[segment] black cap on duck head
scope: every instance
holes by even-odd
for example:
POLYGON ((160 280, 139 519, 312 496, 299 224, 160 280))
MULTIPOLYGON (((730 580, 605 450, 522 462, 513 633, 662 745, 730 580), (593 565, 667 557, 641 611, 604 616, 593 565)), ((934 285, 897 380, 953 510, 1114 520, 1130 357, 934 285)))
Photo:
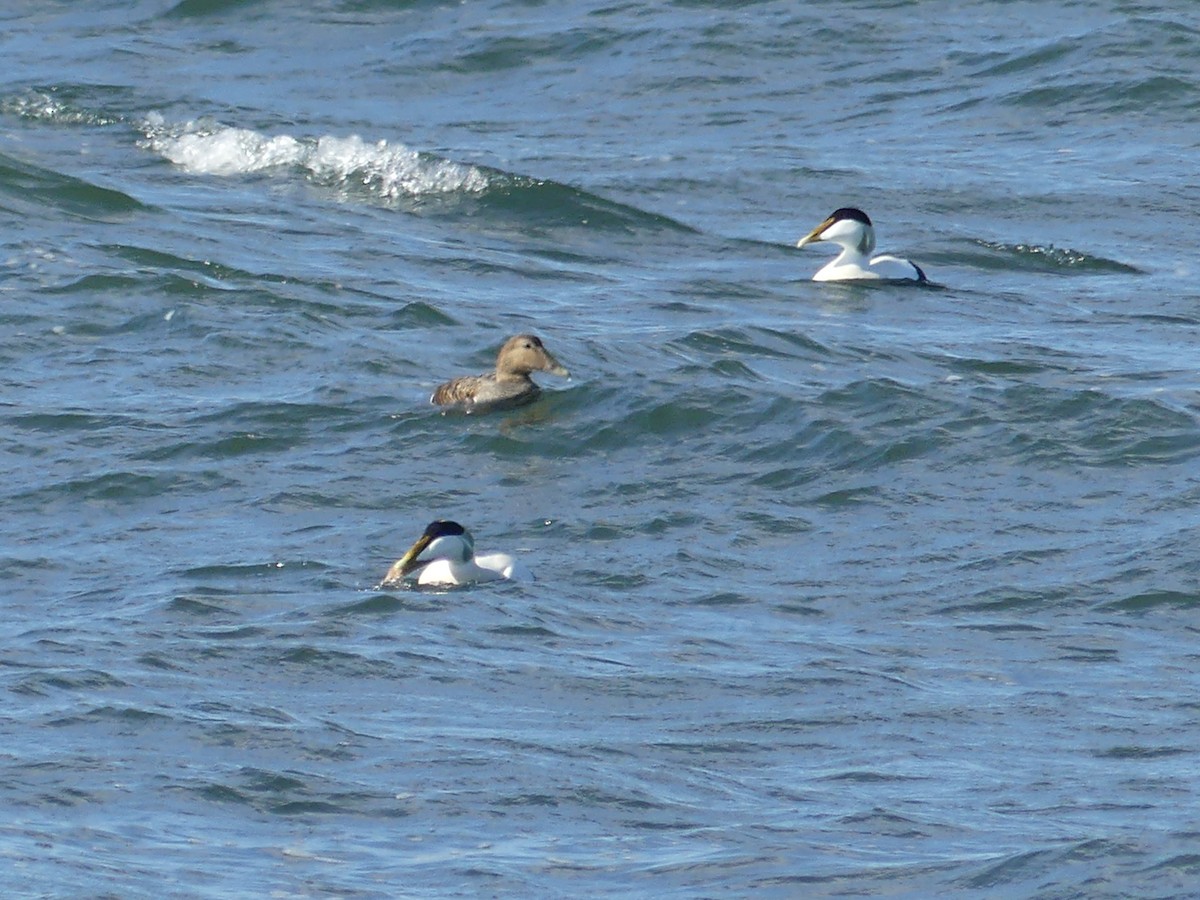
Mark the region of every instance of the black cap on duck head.
POLYGON ((456 522, 447 520, 435 520, 427 526, 423 534, 431 541, 440 537, 447 536, 460 536, 466 533, 465 528, 456 522))
POLYGON ((844 207, 836 210, 827 218, 830 223, 846 219, 855 220, 871 227, 872 223, 866 213, 860 209, 851 207, 844 207))

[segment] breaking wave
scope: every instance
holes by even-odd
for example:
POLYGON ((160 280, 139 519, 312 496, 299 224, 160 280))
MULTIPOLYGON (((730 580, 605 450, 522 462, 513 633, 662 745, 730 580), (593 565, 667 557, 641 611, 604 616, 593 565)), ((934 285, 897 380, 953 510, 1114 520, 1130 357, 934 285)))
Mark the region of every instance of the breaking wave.
POLYGON ((152 114, 146 120, 142 145, 190 173, 223 176, 261 173, 282 169, 301 169, 317 182, 335 186, 358 186, 385 200, 434 195, 483 192, 492 184, 488 173, 477 167, 442 159, 387 140, 368 142, 357 136, 300 138, 285 134, 269 135, 250 129, 227 126, 207 118, 179 124, 167 123, 160 114, 152 114))

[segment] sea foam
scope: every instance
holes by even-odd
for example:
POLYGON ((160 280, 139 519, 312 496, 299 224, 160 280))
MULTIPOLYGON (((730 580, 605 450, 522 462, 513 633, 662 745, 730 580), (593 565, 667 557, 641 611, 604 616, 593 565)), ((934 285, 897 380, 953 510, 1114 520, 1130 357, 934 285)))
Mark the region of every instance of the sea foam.
POLYGON ((167 123, 159 114, 153 114, 145 121, 143 146, 159 154, 181 168, 195 174, 228 176, 291 168, 302 169, 316 182, 347 186, 355 184, 384 199, 465 192, 478 193, 490 185, 489 176, 479 168, 423 154, 404 145, 383 140, 371 143, 356 136, 341 137, 297 138, 285 134, 273 136, 204 119, 180 124, 167 123))

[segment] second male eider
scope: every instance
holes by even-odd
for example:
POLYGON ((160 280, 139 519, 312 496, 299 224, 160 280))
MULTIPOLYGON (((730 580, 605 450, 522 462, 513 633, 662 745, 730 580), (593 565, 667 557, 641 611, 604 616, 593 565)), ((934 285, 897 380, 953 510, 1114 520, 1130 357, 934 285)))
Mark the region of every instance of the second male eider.
POLYGON ((411 576, 420 585, 452 586, 506 579, 519 580, 532 580, 532 574, 513 557, 502 552, 475 556, 473 536, 461 525, 449 520, 438 520, 429 524, 419 538, 401 558, 391 566, 379 587, 396 586, 411 576))
POLYGON ((909 260, 890 255, 870 256, 875 247, 874 227, 866 213, 856 208, 844 207, 835 211, 796 244, 798 248, 820 241, 835 243, 842 248, 841 253, 812 277, 814 281, 885 280, 905 280, 923 282, 927 280, 921 268, 909 260))
POLYGON ((546 349, 539 338, 530 334, 518 334, 508 339, 498 353, 494 372, 475 376, 464 376, 445 383, 436 388, 430 399, 431 404, 446 406, 458 405, 470 410, 478 408, 509 408, 533 401, 540 393, 540 389, 530 376, 531 372, 542 371, 568 378, 570 373, 546 349))

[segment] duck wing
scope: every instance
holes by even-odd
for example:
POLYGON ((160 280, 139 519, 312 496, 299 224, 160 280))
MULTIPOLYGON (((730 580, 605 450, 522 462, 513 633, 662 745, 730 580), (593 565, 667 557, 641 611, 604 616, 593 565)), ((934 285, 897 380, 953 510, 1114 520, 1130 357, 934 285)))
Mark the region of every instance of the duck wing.
POLYGON ((437 387, 430 398, 431 403, 437 405, 449 405, 473 403, 494 391, 495 379, 494 375, 466 376, 454 379, 437 387))

